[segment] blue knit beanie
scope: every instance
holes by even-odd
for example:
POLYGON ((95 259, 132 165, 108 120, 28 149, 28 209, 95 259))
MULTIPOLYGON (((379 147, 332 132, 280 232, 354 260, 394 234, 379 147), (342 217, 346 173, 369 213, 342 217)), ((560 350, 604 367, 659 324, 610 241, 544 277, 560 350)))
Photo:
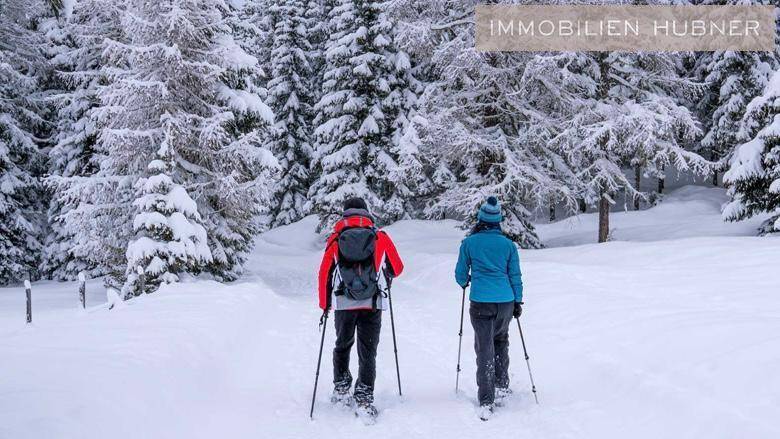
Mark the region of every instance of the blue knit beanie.
POLYGON ((495 196, 489 196, 486 201, 486 202, 482 204, 478 212, 477 218, 479 222, 480 221, 488 223, 500 223, 503 218, 501 212, 501 207, 498 200, 495 196))

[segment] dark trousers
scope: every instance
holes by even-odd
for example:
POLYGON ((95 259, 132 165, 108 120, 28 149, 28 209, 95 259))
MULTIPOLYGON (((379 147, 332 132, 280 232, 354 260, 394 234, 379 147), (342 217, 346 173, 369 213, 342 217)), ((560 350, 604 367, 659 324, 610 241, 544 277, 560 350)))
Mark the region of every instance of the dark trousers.
POLYGON ((513 302, 499 303, 471 302, 469 311, 470 318, 475 334, 475 348, 477 360, 477 374, 478 396, 480 406, 494 403, 496 388, 508 388, 509 384, 508 368, 509 364, 508 345, 509 347, 508 328, 511 322, 514 306, 513 302))
POLYGON ((333 355, 334 385, 337 392, 347 392, 352 385, 352 377, 349 367, 351 349, 355 341, 355 334, 357 329, 357 349, 359 361, 359 367, 358 378, 355 384, 354 397, 357 404, 366 404, 373 403, 373 394, 376 375, 376 356, 380 333, 382 311, 362 310, 341 310, 335 312, 335 324, 337 337, 333 355))

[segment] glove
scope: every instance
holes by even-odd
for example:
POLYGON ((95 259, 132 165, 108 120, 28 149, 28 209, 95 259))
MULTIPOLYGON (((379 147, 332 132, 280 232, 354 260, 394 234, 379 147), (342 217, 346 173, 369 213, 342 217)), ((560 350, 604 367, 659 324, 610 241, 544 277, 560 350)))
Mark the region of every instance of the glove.
POLYGON ((513 316, 514 318, 518 318, 521 316, 522 312, 522 306, 523 302, 515 302, 514 305, 513 316))
POLYGON ((319 320, 319 328, 323 328, 321 327, 326 323, 328 315, 330 311, 330 306, 328 306, 323 312, 319 320))
POLYGON ((386 282, 386 284, 389 288, 392 284, 393 280, 395 276, 393 275, 392 271, 387 269, 383 269, 382 271, 386 282))

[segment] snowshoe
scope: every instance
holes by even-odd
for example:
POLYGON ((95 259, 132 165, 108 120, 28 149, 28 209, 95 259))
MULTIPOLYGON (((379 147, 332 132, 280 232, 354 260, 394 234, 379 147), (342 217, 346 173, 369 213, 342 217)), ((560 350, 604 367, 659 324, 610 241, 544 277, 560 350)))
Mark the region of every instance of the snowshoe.
POLYGON ((478 415, 481 421, 487 421, 491 419, 494 413, 494 405, 492 404, 487 404, 485 405, 481 405, 478 410, 478 415))
POLYGON ((356 409, 355 413, 358 418, 362 420, 365 425, 372 425, 376 423, 376 419, 378 416, 378 411, 374 405, 368 403, 366 404, 359 404, 356 409))
POLYGON ((344 408, 350 409, 354 407, 354 399, 348 390, 344 392, 335 390, 331 396, 331 403, 336 406, 344 408))
POLYGON ((495 397, 495 407, 503 407, 507 400, 511 397, 513 393, 511 389, 507 387, 508 388, 496 388, 495 397))

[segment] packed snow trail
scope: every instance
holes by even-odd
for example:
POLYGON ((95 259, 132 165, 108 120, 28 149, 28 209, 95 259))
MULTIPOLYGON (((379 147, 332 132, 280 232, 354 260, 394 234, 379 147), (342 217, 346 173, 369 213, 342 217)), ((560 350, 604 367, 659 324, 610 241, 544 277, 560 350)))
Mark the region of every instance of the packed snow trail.
MULTIPOLYGON (((319 341, 315 283, 322 242, 312 231, 314 218, 261 235, 244 279, 229 286, 207 281, 189 281, 129 302, 124 308, 108 312, 102 304, 78 312, 74 284, 34 284, 40 307, 32 327, 24 327, 22 291, 0 289, 0 358, 4 359, 0 383, 0 438, 277 438, 414 437, 476 437, 511 434, 515 438, 772 438, 780 436, 780 376, 775 372, 780 360, 779 244, 777 238, 714 236, 717 202, 706 216, 700 204, 680 201, 676 209, 615 215, 623 230, 642 236, 641 242, 616 242, 520 252, 527 300, 522 320, 541 404, 534 404, 516 328, 510 335, 512 386, 516 393, 488 423, 477 419, 475 407, 475 368, 470 323, 465 322, 460 396, 454 394, 460 290, 451 278, 462 233, 452 221, 405 221, 388 228, 406 264, 406 272, 392 285, 404 398, 398 398, 388 314, 379 347, 376 403, 381 412, 377 425, 366 426, 351 414, 329 404, 333 326, 328 323, 315 419, 309 422, 308 415, 319 341), (652 226, 676 224, 676 233, 692 237, 652 241, 652 226), (58 294, 71 297, 72 308, 45 309, 48 302, 61 305, 58 294), (656 215, 649 232, 641 233, 643 216, 656 215), (700 213, 701 220, 689 224, 685 209, 700 213)), ((558 223, 541 227, 542 234, 575 244, 591 219, 587 215, 568 226, 558 223)), ((720 236, 752 233, 746 225, 728 225, 717 230, 720 236)))

